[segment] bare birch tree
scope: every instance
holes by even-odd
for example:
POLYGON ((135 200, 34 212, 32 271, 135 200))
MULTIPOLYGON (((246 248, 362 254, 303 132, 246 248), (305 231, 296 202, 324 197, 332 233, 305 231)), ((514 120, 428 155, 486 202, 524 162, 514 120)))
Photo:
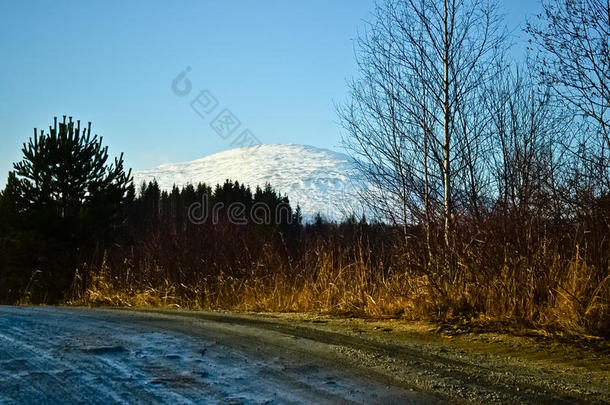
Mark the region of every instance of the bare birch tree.
MULTIPOLYGON (((472 119, 468 108, 492 76, 496 60, 504 50, 505 34, 494 4, 486 0, 390 0, 377 4, 373 21, 358 39, 356 56, 361 76, 351 84, 351 102, 339 109, 346 133, 344 137, 346 146, 355 156, 364 161, 364 172, 374 186, 391 198, 381 201, 385 211, 390 215, 398 210, 402 211, 398 219, 405 222, 425 221, 429 233, 430 222, 441 216, 445 248, 451 249, 452 227, 456 178, 465 167, 472 169, 470 180, 478 183, 477 165, 453 164, 473 159, 478 149, 478 124, 472 119), (462 120, 458 126, 457 117, 462 120)), ((379 198, 371 202, 379 209, 379 198)))

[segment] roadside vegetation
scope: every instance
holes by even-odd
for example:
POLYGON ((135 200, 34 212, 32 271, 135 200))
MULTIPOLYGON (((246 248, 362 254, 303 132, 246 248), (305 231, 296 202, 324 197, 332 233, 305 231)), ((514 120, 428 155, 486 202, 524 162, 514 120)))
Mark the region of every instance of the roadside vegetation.
POLYGON ((610 336, 610 183, 608 121, 610 70, 608 4, 597 0, 545 1, 541 18, 527 25, 534 47, 528 65, 518 66, 506 56, 507 37, 497 10, 484 0, 430 1, 380 1, 373 21, 358 40, 356 55, 361 74, 350 86, 350 101, 339 107, 347 150, 362 163, 362 174, 375 187, 361 196, 377 219, 353 216, 338 224, 319 219, 303 225, 299 210, 269 185, 253 190, 228 180, 224 185, 191 185, 165 193, 154 183, 134 186, 120 156, 111 164, 101 139, 66 117, 24 144, 22 161, 15 164, 0 199, 0 301, 11 303, 58 303, 123 306, 149 306, 283 312, 307 312, 381 318, 498 324, 570 335, 610 336), (250 215, 256 203, 268 208, 269 221, 250 215), (583 56, 565 68, 566 55, 577 52, 583 56), (235 202, 245 209, 229 212, 235 202))

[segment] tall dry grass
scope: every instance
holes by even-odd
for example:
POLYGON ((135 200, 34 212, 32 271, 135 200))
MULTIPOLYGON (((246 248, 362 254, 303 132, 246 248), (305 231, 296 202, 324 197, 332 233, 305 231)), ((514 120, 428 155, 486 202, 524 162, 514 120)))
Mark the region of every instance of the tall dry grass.
POLYGON ((599 247, 582 249, 571 234, 562 239, 555 236, 551 239, 541 234, 523 241, 518 238, 491 236, 483 229, 464 231, 447 268, 447 259, 439 249, 430 259, 416 228, 408 249, 402 243, 402 238, 390 228, 357 225, 345 226, 328 225, 323 229, 304 229, 295 239, 292 247, 282 238, 261 238, 255 247, 247 236, 219 230, 208 239, 199 238, 177 241, 178 235, 168 238, 153 235, 128 248, 114 247, 77 273, 69 302, 88 305, 179 307, 197 309, 222 309, 244 311, 309 312, 374 317, 394 317, 423 320, 464 320, 482 322, 508 322, 563 332, 610 336, 610 275, 607 256, 599 247), (214 250, 208 249, 212 239, 224 235, 227 246, 216 245, 214 250))

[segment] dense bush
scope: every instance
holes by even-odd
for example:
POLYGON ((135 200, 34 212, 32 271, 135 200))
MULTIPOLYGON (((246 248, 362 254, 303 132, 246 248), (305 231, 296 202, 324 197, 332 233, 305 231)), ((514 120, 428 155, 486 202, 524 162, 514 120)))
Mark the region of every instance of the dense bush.
MULTIPOLYGON (((210 191, 210 201, 238 201, 250 206, 260 201, 261 189, 253 194, 237 183, 228 182, 212 191, 205 184, 163 194, 154 183, 143 187, 128 221, 130 233, 121 243, 108 246, 81 270, 71 292, 73 302, 112 305, 177 305, 183 307, 278 311, 308 311, 370 316, 398 316, 410 319, 458 319, 507 322, 572 332, 608 335, 610 321, 609 228, 607 199, 597 201, 591 215, 580 218, 549 220, 532 216, 522 217, 511 211, 492 210, 476 219, 463 216, 456 218, 458 237, 452 263, 445 261, 442 222, 435 224, 432 241, 428 244, 423 227, 408 227, 409 240, 405 242, 402 228, 350 218, 341 223, 328 223, 319 218, 314 223, 302 225, 297 220, 266 224, 241 224, 226 220, 192 223, 188 218, 189 207, 210 191)), ((289 203, 267 188, 267 201, 289 203)))

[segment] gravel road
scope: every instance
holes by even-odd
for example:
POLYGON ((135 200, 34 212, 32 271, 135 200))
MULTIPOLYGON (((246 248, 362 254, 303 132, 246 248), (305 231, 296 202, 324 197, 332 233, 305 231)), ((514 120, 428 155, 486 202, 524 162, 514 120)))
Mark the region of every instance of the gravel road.
POLYGON ((148 310, 59 307, 0 307, 0 404, 113 403, 232 404, 428 404, 445 403, 480 404, 610 404, 610 346, 606 340, 579 344, 579 339, 495 333, 488 330, 464 330, 464 326, 452 325, 450 333, 437 326, 394 320, 372 320, 300 314, 246 314, 176 310, 148 310))
POLYGON ((121 403, 223 404, 348 403, 375 404, 430 404, 440 402, 434 398, 390 383, 383 379, 337 361, 332 345, 253 325, 237 324, 225 318, 203 318, 148 312, 57 307, 0 307, 0 404, 121 403))

